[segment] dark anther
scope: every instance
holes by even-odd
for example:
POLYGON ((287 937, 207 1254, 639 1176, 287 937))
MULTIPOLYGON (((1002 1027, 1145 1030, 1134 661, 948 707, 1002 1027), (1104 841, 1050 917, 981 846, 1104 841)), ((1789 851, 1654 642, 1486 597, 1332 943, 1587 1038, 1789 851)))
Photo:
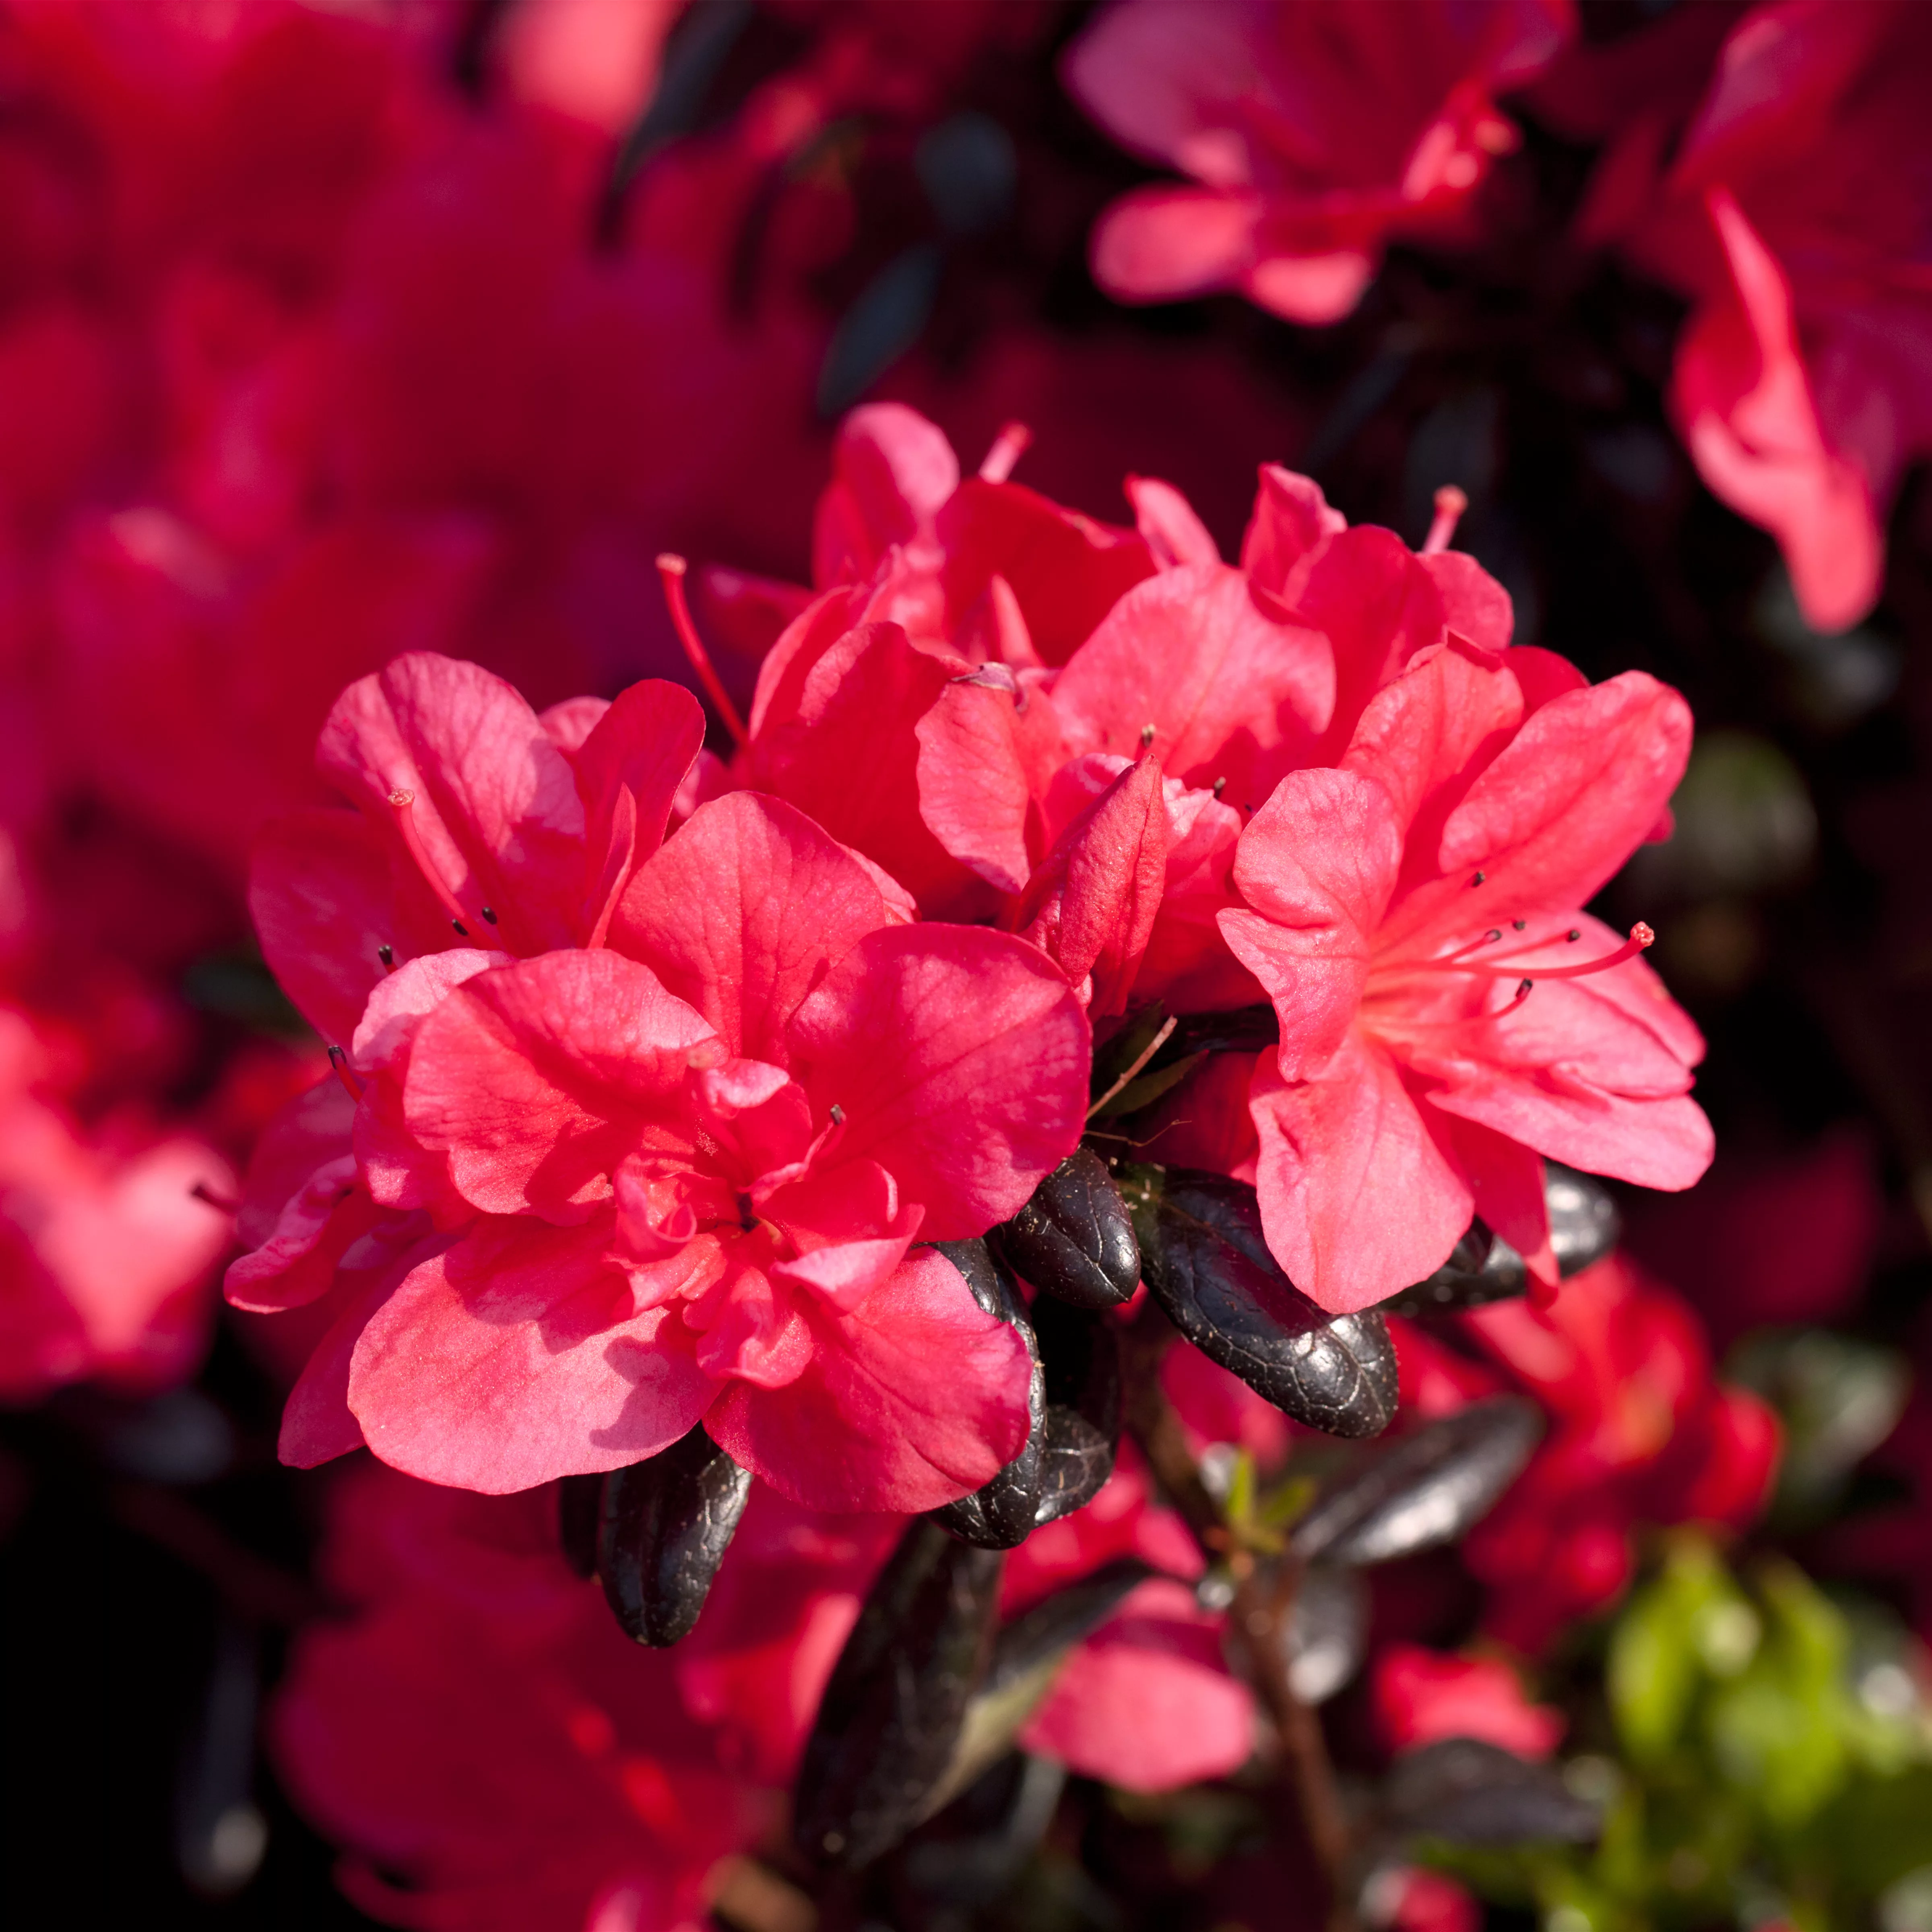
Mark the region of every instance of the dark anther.
POLYGON ((1142 726, 1138 741, 1144 749, 1151 745, 1156 735, 1156 727, 1151 723, 1142 726))
POLYGON ((1214 780, 1211 789, 1212 796, 1217 800, 1220 800, 1225 790, 1228 781, 1224 776, 1214 780))
POLYGON ((1532 978, 1525 977, 1518 984, 1516 996, 1519 1000, 1526 998, 1533 987, 1534 982, 1532 978))
POLYGON ((498 916, 491 907, 485 904, 481 908, 482 918, 493 927, 498 924, 498 916))
POLYGON ((1492 944, 1499 940, 1502 936, 1501 928, 1491 928, 1484 934, 1484 944, 1492 944))
POLYGON ((1140 1279, 1140 1257, 1132 1221, 1105 1164, 1090 1149, 1082 1147, 1070 1156, 1043 1180, 1017 1215, 995 1230, 992 1239, 1011 1267, 1034 1288, 1079 1306, 1099 1310, 1118 1305, 1130 1298, 1140 1279))
POLYGON ((834 1102, 828 1109, 830 1119, 834 1126, 841 1126, 844 1124, 846 1117, 842 1106, 834 1102))
POLYGON ((1526 929, 1527 920, 1518 918, 1512 922, 1513 929, 1520 932, 1526 929))
POLYGON ((982 1240, 934 1244, 935 1249, 956 1267, 982 1309, 1016 1330, 1026 1348, 1030 1361, 1028 1436, 1017 1455, 976 1491, 929 1512, 932 1520, 960 1540, 985 1549, 1006 1550, 1019 1544, 1034 1526, 1040 1499, 1042 1454, 1046 1439, 1046 1375, 1028 1310, 1010 1274, 982 1240))
POLYGON ((1479 870, 1474 874, 1471 881, 1472 886, 1480 886, 1485 883, 1486 876, 1484 872, 1479 870))
POLYGON ((470 936, 468 930, 459 920, 452 919, 451 922, 453 929, 458 935, 466 938, 470 936))
POLYGON ((392 968, 394 962, 393 946, 386 944, 377 946, 378 959, 386 969, 392 968))
POLYGON ((1567 940, 1572 944, 1578 940, 1582 938, 1581 929, 1571 928, 1567 934, 1567 940))
POLYGON ((748 1498, 752 1478, 698 1426, 660 1454, 608 1474, 603 1480, 596 1537, 596 1568, 611 1610, 626 1634, 639 1642, 660 1647, 676 1642, 694 1628, 748 1498))

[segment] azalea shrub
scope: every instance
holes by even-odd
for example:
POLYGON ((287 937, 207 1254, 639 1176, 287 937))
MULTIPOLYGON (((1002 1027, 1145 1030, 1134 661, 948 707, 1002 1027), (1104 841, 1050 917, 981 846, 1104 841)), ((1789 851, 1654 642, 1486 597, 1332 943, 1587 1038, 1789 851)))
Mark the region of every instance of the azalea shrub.
POLYGON ((1804 0, 242 0, 225 8, 8 0, 0 4, 0 1559, 14 1635, 25 1918, 554 1932, 1309 1928, 1912 1932, 1932 1914, 1931 1036, 1925 1022, 1928 612, 1932 166, 1920 9, 1804 0))

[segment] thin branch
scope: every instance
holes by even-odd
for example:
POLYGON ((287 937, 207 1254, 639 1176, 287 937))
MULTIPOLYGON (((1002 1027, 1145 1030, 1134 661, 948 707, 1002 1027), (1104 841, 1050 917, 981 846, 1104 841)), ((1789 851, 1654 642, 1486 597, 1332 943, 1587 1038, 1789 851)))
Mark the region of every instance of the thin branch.
POLYGON ((1252 1682, 1282 1742, 1298 1808, 1298 1822, 1330 1882, 1329 1932, 1354 1932, 1355 1921, 1350 1904, 1352 1836, 1342 1804, 1318 1717, 1294 1691, 1286 1640, 1302 1570, 1298 1562, 1286 1556, 1264 1569, 1237 1545, 1218 1504, 1203 1483, 1179 1418, 1160 1388, 1158 1370, 1172 1333, 1157 1310, 1149 1306, 1127 1330, 1125 1420, 1162 1491, 1186 1522, 1210 1562, 1226 1562, 1237 1580, 1231 1620, 1247 1658, 1252 1682))
POLYGON ((1178 1016, 1169 1017, 1154 1036, 1146 1047, 1088 1110, 1087 1118, 1090 1120, 1130 1084, 1174 1033, 1178 1024, 1178 1016))

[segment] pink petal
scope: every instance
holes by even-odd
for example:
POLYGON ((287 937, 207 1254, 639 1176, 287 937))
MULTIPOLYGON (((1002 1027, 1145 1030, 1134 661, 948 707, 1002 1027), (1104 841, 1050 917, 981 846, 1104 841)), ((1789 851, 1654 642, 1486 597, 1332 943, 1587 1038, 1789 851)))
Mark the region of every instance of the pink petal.
POLYGON ((1392 914, 1388 940, 1467 903, 1474 873, 1484 874, 1481 912, 1462 911, 1464 921, 1561 912, 1586 904, 1641 843, 1663 812, 1688 760, 1692 727, 1688 708, 1676 693, 1642 672, 1627 672, 1596 686, 1556 698, 1527 718, 1515 738, 1479 777, 1444 824, 1438 856, 1442 883, 1420 888, 1392 914))
POLYGON ((708 1432, 739 1462, 793 1499, 823 1510, 922 1511, 957 1498, 985 1482, 1018 1452, 1025 1438, 1028 1358, 1016 1331, 980 1310, 953 1265, 932 1249, 912 1250, 890 1280, 868 1295, 859 1313, 845 1317, 823 1303, 809 1310, 816 1349, 804 1373, 780 1390, 730 1384, 706 1420, 708 1432))
POLYGON ((1066 830, 1031 882, 1021 912, 1024 938, 1054 959, 1076 983, 1092 975, 1091 1010, 1097 1016, 1124 1012, 1138 965, 1147 947, 1164 892, 1171 824, 1158 760, 1149 755, 1126 770, 1066 830))
POLYGON ((1270 247, 1264 227, 1252 248, 1257 258, 1242 279, 1244 290, 1259 305, 1290 321, 1318 327, 1341 320, 1354 310, 1379 265, 1380 254, 1354 248, 1277 251, 1270 247))
POLYGON ((949 854, 1004 893, 1017 894, 1025 888, 1039 836, 1036 797, 1060 752, 1060 732, 1052 703, 1042 692, 1029 694, 1022 710, 1017 692, 955 678, 914 727, 918 742, 917 779, 920 812, 928 827, 949 854))
POLYGON ((1364 711, 1342 763, 1345 768, 1377 780, 1393 800, 1410 846, 1408 868, 1420 862, 1430 877, 1442 825, 1474 778, 1504 748, 1524 716, 1520 691, 1510 673, 1454 644, 1424 650, 1406 669, 1376 693, 1364 711))
POLYGON ((1199 1610, 1186 1586, 1162 1578, 1143 1584, 1127 1600, 1120 1613, 1071 1654, 1048 1698, 1020 1734, 1024 1748, 1064 1762, 1076 1772, 1131 1790, 1162 1791, 1232 1773, 1248 1760, 1255 1742, 1255 1714, 1250 1695, 1222 1661, 1220 1620, 1199 1610))
POLYGON ((1433 583, 1442 604, 1446 628, 1491 656, 1499 656, 1509 647, 1514 629, 1513 604, 1507 590, 1472 556, 1461 551, 1449 550, 1418 558, 1419 564, 1433 583))
POLYGON ((722 1046, 700 1014, 666 991, 650 970, 607 950, 552 952, 480 976, 453 993, 422 1023, 412 1051, 404 1100, 408 1130, 423 1147, 448 1153, 452 1181, 466 1200, 488 1213, 514 1214, 530 1208, 575 1220, 609 1192, 609 1175, 639 1138, 646 1120, 681 1110, 686 1070, 722 1058, 722 1046))
POLYGON ((323 1165, 284 1204, 271 1232, 252 1251, 231 1263, 224 1277, 224 1294, 233 1306, 268 1312, 304 1304, 326 1293, 344 1250, 365 1229, 372 1203, 356 1192, 356 1158, 350 1153, 323 1165), (363 1212, 353 1211, 358 1199, 363 1212))
POLYGON ((349 1379, 353 1352, 368 1322, 396 1286, 407 1264, 373 1277, 338 1276, 334 1306, 340 1306, 300 1373, 284 1406, 278 1447, 278 1458, 285 1464, 299 1468, 312 1468, 364 1445, 362 1430, 348 1406, 349 1379))
POLYGON ((1260 1144, 1256 1181, 1268 1245, 1296 1286, 1323 1308, 1339 1314, 1370 1306, 1424 1278, 1444 1262, 1472 1217, 1473 1196, 1386 1052, 1351 1035, 1318 1078, 1290 1084, 1264 1053, 1258 1063, 1250 1102, 1260 1144))
POLYGON ((882 929, 852 948, 800 1008, 791 1024, 792 1052, 818 1110, 838 1104, 846 1120, 841 1156, 875 1159, 896 1178, 902 1202, 926 1208, 922 1232, 930 1240, 974 1237, 1018 1210, 1038 1181, 1074 1148, 1084 1121, 1090 1036, 1086 1016, 1059 970, 1021 940, 980 928, 925 926, 882 929))
POLYGON ((525 954, 570 943, 577 930, 585 821, 568 763, 521 696, 505 681, 475 664, 418 651, 405 654, 346 688, 332 709, 316 748, 317 768, 360 806, 374 825, 387 829, 393 821, 392 793, 410 791, 416 832, 443 883, 466 908, 495 910, 506 950, 525 954))
POLYGON ((1244 833, 1234 860, 1234 881, 1252 910, 1232 910, 1219 914, 1220 929, 1238 958, 1261 981, 1281 1018, 1280 1064, 1286 1078, 1312 1074, 1337 1049, 1362 998, 1376 929, 1402 859, 1402 833, 1387 792, 1372 779, 1340 770, 1311 770, 1289 774, 1244 833))
POLYGON ((657 1453, 688 1431, 706 1412, 717 1385, 696 1367, 682 1325, 663 1308, 632 1316, 631 1292, 622 1273, 605 1258, 612 1232, 607 1217, 584 1228, 557 1228, 526 1220, 481 1222, 451 1249, 418 1264, 370 1322, 355 1347, 348 1400, 372 1448, 385 1462, 425 1480, 497 1495, 565 1475, 610 1470, 657 1453))
POLYGON ((956 622, 984 597, 995 574, 1004 578, 1018 602, 1040 661, 1048 665, 1064 664, 1120 596, 1153 572, 1153 559, 1139 533, 1100 524, 1016 484, 968 478, 943 510, 934 526, 944 551, 943 580, 948 616, 956 622))
MULTIPOLYGON (((950 674, 946 663, 914 645, 896 622, 867 622, 835 633, 808 658, 796 656, 770 687, 770 698, 741 770, 748 788, 779 796, 809 816, 832 838, 866 854, 927 905, 962 890, 970 877, 940 846, 919 814, 916 724, 939 698, 950 674)), ((814 620, 809 613, 800 625, 808 634, 814 620)))
POLYGON ((1135 512, 1136 525, 1160 569, 1185 565, 1211 565, 1220 562, 1220 552, 1212 536, 1180 491, 1160 479, 1130 476, 1125 481, 1124 489, 1135 512))
POLYGON ((1543 1162, 1527 1148, 1469 1120, 1454 1119, 1450 1138, 1456 1160, 1472 1190, 1476 1213, 1490 1228, 1521 1253, 1538 1280, 1554 1288, 1559 1277, 1550 1243, 1543 1162))
POLYGON ((1672 399, 1694 460, 1708 484, 1733 508, 1774 534, 1784 549, 1801 605, 1810 623, 1827 632, 1847 628, 1868 613, 1880 590, 1884 544, 1868 478, 1858 465, 1828 445, 1796 337, 1788 279, 1726 190, 1714 190, 1707 199, 1730 278, 1724 296, 1699 310, 1679 342, 1672 399))
POLYGON ((832 452, 834 479, 820 500, 814 532, 814 581, 820 589, 868 578, 888 548, 910 541, 932 520, 960 483, 958 459, 939 428, 903 404, 881 403, 855 408, 842 421, 832 452))
POLYGON ((1298 596, 1314 564, 1334 538, 1347 527, 1345 518, 1328 505, 1318 484, 1275 464, 1262 465, 1253 508, 1243 541, 1240 566, 1259 586, 1298 608, 1298 596))
POLYGON ((1096 223, 1090 243, 1090 260, 1095 280, 1115 301, 1138 303, 1179 300, 1242 284, 1255 259, 1256 232, 1265 206, 1259 196, 1244 190, 1152 187, 1132 190, 1110 205, 1096 223))
POLYGON ((793 1012, 824 972, 867 934, 891 922, 892 914, 867 867, 797 809, 776 800, 738 792, 703 806, 635 876, 612 923, 612 944, 652 964, 667 986, 703 1013, 734 1053, 783 1066, 788 1064, 786 1028, 793 1012))
POLYGON ((280 986, 327 1043, 346 1043, 354 1030, 368 995, 385 974, 376 949, 388 944, 400 958, 438 947, 449 934, 446 918, 438 925, 412 920, 400 931, 386 843, 375 826, 351 812, 328 808, 301 812, 274 821, 262 832, 250 860, 248 906, 266 959, 280 986))
POLYGON ((572 763, 586 819, 586 895, 582 930, 594 936, 636 867, 650 858, 662 844, 674 799, 702 747, 704 726, 703 709, 689 691, 663 680, 650 680, 629 686, 613 702, 572 763))
POLYGON ((1154 727, 1154 748, 1169 773, 1196 787, 1226 780, 1232 803, 1258 806, 1285 772, 1306 758, 1334 706, 1334 660, 1325 638, 1298 623, 1240 572, 1214 562, 1171 568, 1127 592, 1067 665, 1054 688, 1053 701, 1072 749, 1132 755, 1148 724, 1154 727))

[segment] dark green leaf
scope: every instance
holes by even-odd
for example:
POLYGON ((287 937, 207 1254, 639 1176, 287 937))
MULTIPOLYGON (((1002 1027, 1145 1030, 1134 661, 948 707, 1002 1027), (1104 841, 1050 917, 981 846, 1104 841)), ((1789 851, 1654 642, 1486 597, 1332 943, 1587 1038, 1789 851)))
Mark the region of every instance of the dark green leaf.
POLYGON ((1253 1188, 1216 1174, 1142 1166, 1123 1171, 1123 1182, 1142 1248, 1143 1275, 1154 1297, 1186 1340, 1298 1421, 1335 1435, 1358 1438, 1378 1434, 1394 1417, 1397 1397, 1395 1353, 1382 1316, 1373 1310, 1332 1318, 1294 1288, 1266 1247, 1253 1188))
POLYGON ((1598 1809, 1573 1794, 1554 1765, 1530 1762, 1491 1743, 1468 1738, 1450 1738, 1400 1756, 1390 1772, 1383 1794, 1383 1822, 1394 1834, 1432 1838, 1460 1844, 1497 1846, 1536 1842, 1585 1842, 1595 1837, 1601 1821, 1598 1809))
POLYGON ((823 1864, 852 1868, 868 1864, 893 1846, 930 1808, 952 1762, 968 1706, 985 1680, 992 1649, 1003 1556, 960 1542, 926 1518, 911 1522, 869 1592, 832 1674, 803 1754, 794 1796, 794 1840, 804 1856, 823 1864))
POLYGON ((1113 1472, 1120 1433, 1122 1393, 1120 1354, 1118 1330, 1106 1319, 1042 1296, 1032 1310, 1045 1376, 1046 1425, 1041 1453, 1036 1525, 1056 1520, 1090 1502, 1113 1472))
POLYGON ((752 1477, 713 1442, 700 1424, 661 1454, 608 1474, 602 1480, 596 1547, 596 1568, 609 1605, 626 1634, 638 1642, 659 1647, 676 1643, 694 1628, 748 1498, 752 1477))
POLYGON ((1028 1436, 1018 1454, 980 1490, 931 1512, 932 1519, 951 1534, 986 1549, 1004 1550, 1016 1546, 1034 1526, 1042 1497, 1042 1461, 1048 1448, 1045 1372, 1034 1326, 1010 1275, 982 1240, 934 1244, 958 1270, 981 1307, 1019 1332, 1031 1363, 1028 1393, 1028 1436))
POLYGON ((1479 1402, 1420 1427, 1326 1485, 1294 1528, 1291 1545, 1305 1559, 1319 1556, 1333 1564, 1360 1565, 1386 1562, 1460 1538, 1492 1506, 1525 1465, 1542 1432, 1541 1414, 1534 1403, 1521 1397, 1503 1395, 1479 1402))
POLYGON ((1011 1266, 1036 1288, 1082 1307, 1102 1310, 1130 1299, 1140 1280, 1140 1256, 1132 1220, 1106 1166, 1091 1149, 1082 1146, 1066 1158, 1039 1186, 1018 1214, 994 1231, 992 1239, 1011 1266))

